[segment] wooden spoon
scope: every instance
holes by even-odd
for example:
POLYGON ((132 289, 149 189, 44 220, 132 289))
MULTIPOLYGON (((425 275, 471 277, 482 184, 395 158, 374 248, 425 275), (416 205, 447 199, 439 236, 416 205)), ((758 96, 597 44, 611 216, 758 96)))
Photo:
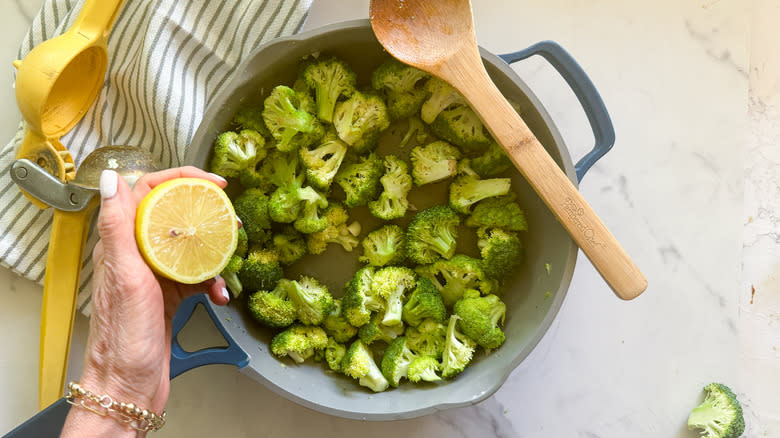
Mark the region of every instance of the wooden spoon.
POLYGON ((469 0, 370 0, 370 21, 376 37, 388 52, 399 60, 445 80, 463 94, 495 139, 506 151, 513 163, 555 215, 620 299, 630 300, 641 294, 647 288, 647 280, 520 117, 495 86, 485 70, 477 45, 469 0))

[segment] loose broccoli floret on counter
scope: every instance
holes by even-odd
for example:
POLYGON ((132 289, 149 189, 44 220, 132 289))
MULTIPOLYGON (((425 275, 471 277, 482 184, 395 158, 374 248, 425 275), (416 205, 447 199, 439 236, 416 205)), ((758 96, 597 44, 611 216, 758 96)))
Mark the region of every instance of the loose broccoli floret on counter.
POLYGON ((377 341, 381 341, 389 344, 396 338, 404 333, 405 328, 402 324, 390 326, 382 324, 385 315, 384 311, 372 315, 368 323, 361 326, 358 331, 358 336, 367 346, 377 341))
POLYGON ((332 338, 328 338, 328 343, 324 351, 324 356, 327 363, 330 369, 336 372, 341 372, 341 366, 343 358, 346 353, 346 346, 336 341, 332 338))
POLYGON ((348 100, 337 103, 333 116, 333 124, 340 138, 359 154, 373 150, 376 146, 378 137, 381 132, 389 127, 390 121, 384 101, 380 96, 355 91, 348 100))
POLYGON ((265 137, 270 137, 270 133, 263 120, 262 115, 262 107, 244 107, 235 114, 231 122, 232 125, 241 130, 246 129, 255 131, 265 137))
POLYGON ((385 351, 381 361, 380 368, 384 376, 393 387, 397 387, 399 385, 401 378, 407 377, 407 372, 412 361, 418 357, 407 346, 405 337, 401 336, 393 340, 389 345, 385 351))
POLYGON ((510 232, 497 228, 480 228, 478 231, 478 244, 483 262, 484 269, 487 275, 500 282, 512 275, 520 264, 523 254, 523 246, 520 240, 515 233, 510 232))
POLYGON ((345 205, 349 208, 365 205, 379 196, 381 185, 380 179, 383 175, 384 171, 384 165, 383 160, 373 153, 365 157, 361 157, 359 162, 344 163, 339 170, 335 177, 335 181, 344 191, 346 195, 345 205))
POLYGON ((311 114, 316 115, 317 112, 315 100, 311 93, 310 89, 302 78, 298 78, 293 84, 292 88, 295 92, 300 104, 299 108, 311 114))
POLYGON ((457 315, 451 315, 447 328, 446 338, 444 348, 442 355, 442 377, 447 378, 451 378, 462 372, 472 359, 476 348, 476 343, 467 336, 458 331, 456 324, 459 318, 457 315))
POLYGON ((279 151, 294 151, 301 147, 314 143, 324 135, 324 129, 315 116, 301 108, 301 103, 294 90, 285 86, 281 85, 274 88, 269 96, 265 100, 262 114, 263 119, 271 134, 276 141, 275 146, 279 151))
POLYGON ((395 265, 403 263, 405 259, 405 233, 398 225, 390 224, 368 233, 362 242, 363 252, 359 260, 373 266, 379 267, 389 265, 395 265))
POLYGON ((387 220, 391 220, 400 218, 404 216, 409 206, 407 195, 412 187, 412 179, 408 172, 408 165, 402 160, 392 155, 387 155, 384 159, 385 174, 379 179, 384 189, 377 200, 368 202, 367 206, 372 215, 380 219, 387 220))
POLYGON ((500 228, 509 231, 526 231, 528 227, 524 212, 520 207, 518 203, 514 201, 514 195, 511 195, 489 198, 479 202, 474 206, 470 216, 466 218, 465 225, 471 227, 481 227, 500 228))
POLYGON ((687 423, 689 429, 701 429, 701 436, 707 438, 738 438, 744 431, 745 426, 742 408, 733 391, 725 385, 718 383, 711 383, 704 388, 706 395, 704 401, 698 406, 692 410, 687 423))
POLYGON ((477 289, 483 294, 488 294, 497 290, 497 282, 486 274, 483 260, 459 254, 448 260, 440 260, 429 265, 419 266, 415 269, 419 275, 428 278, 440 292, 445 305, 449 307, 459 300, 467 289, 477 289))
POLYGON ((336 175, 347 152, 347 145, 336 136, 335 133, 330 133, 323 138, 320 142, 308 147, 299 148, 299 156, 306 170, 306 179, 309 184, 318 190, 327 191, 336 175))
POLYGON ((290 265, 302 257, 307 254, 307 247, 304 235, 291 226, 285 226, 280 233, 274 235, 272 241, 273 247, 279 255, 279 261, 284 265, 290 265))
POLYGON ((505 339, 505 335, 498 325, 503 323, 506 312, 506 306, 497 296, 492 294, 481 296, 479 291, 471 289, 464 292, 463 297, 454 304, 454 314, 460 317, 457 324, 459 329, 478 344, 487 349, 494 349, 502 345, 505 339))
POLYGON ((426 264, 431 263, 442 257, 448 259, 452 257, 456 248, 457 228, 461 220, 455 211, 446 206, 434 206, 418 212, 410 222, 407 228, 406 239, 407 257, 412 261, 419 264, 426 264))
POLYGON ((248 236, 242 224, 238 231, 237 246, 233 254, 242 258, 247 256, 248 248, 248 236))
POLYGON ((455 147, 444 141, 436 141, 424 146, 418 146, 412 149, 410 156, 413 168, 412 173, 414 181, 417 186, 441 181, 455 175, 457 171, 457 162, 461 157, 460 151, 455 147))
POLYGON ((421 110, 421 117, 424 122, 429 124, 433 123, 439 114, 446 109, 455 106, 467 106, 468 102, 456 89, 446 82, 436 77, 432 77, 426 82, 425 89, 430 93, 430 97, 423 103, 421 110))
POLYGON ((430 126, 431 130, 436 136, 453 144, 459 147, 466 153, 485 152, 493 140, 483 125, 476 113, 468 106, 457 106, 443 111, 436 118, 430 126))
POLYGON ((269 215, 268 206, 269 200, 266 194, 263 190, 256 188, 246 190, 233 201, 234 209, 241 222, 248 239, 251 243, 263 242, 267 240, 269 236, 271 225, 271 219, 269 215))
POLYGON ((432 319, 425 319, 416 327, 407 327, 405 334, 409 348, 416 353, 423 356, 429 356, 437 358, 441 358, 446 339, 447 330, 447 326, 432 319))
POLYGON ((289 326, 295 321, 296 315, 296 310, 293 304, 288 298, 288 293, 290 286, 290 280, 281 279, 275 288, 271 291, 260 290, 250 295, 247 303, 249 312, 252 317, 263 325, 274 328, 281 328, 289 326))
POLYGON ((459 163, 458 174, 449 186, 449 205, 456 211, 460 213, 469 214, 472 205, 486 198, 506 195, 511 189, 511 178, 503 178, 481 179, 471 170, 469 160, 465 159, 459 163))
POLYGON ((374 274, 372 281, 372 290, 386 301, 385 314, 381 324, 390 326, 394 325, 398 325, 402 323, 402 318, 403 304, 406 293, 413 290, 416 286, 416 275, 414 271, 405 267, 399 267, 391 266, 377 270, 374 274))
POLYGON ((343 313, 342 300, 340 299, 335 299, 333 303, 333 308, 323 321, 322 326, 325 330, 327 334, 338 342, 345 343, 352 339, 357 334, 358 329, 350 324, 343 313))
POLYGON ((242 264, 238 273, 238 277, 244 289, 249 291, 268 290, 275 288, 280 279, 283 277, 283 272, 278 259, 278 254, 273 250, 257 248, 249 251, 249 254, 242 264))
POLYGON ((390 59, 378 67, 372 74, 372 87, 376 90, 382 92, 386 98, 388 113, 391 119, 396 120, 412 116, 418 113, 423 103, 428 97, 429 93, 424 86, 429 75, 420 70, 402 63, 394 59, 390 59))
POLYGON ((220 275, 225 281, 226 286, 232 293, 234 298, 239 296, 243 290, 242 285, 237 275, 244 261, 244 259, 234 253, 225 267, 221 272, 220 275))
POLYGON ((249 167, 253 167, 266 156, 265 145, 265 140, 262 135, 255 131, 245 129, 238 133, 230 131, 221 133, 216 139, 211 160, 209 166, 210 171, 224 177, 237 177, 242 170, 249 167))
POLYGON ((356 272, 347 285, 342 300, 342 311, 349 323, 355 327, 359 327, 368 323, 373 312, 379 312, 384 310, 385 304, 384 300, 375 293, 372 288, 372 282, 375 270, 373 266, 366 266, 356 272))
POLYGON ((315 350, 321 350, 326 348, 328 344, 327 336, 322 328, 313 326, 293 325, 292 326, 276 335, 271 342, 271 350, 274 355, 281 357, 288 356, 296 362, 301 363, 315 354, 315 350))
POLYGON ((501 146, 494 141, 490 145, 485 153, 473 159, 471 164, 473 169, 480 177, 485 178, 491 177, 499 174, 513 167, 513 164, 501 146))
POLYGON ((348 218, 348 214, 345 208, 339 204, 335 203, 331 203, 324 213, 327 223, 324 230, 307 235, 307 246, 311 254, 319 254, 325 251, 328 243, 335 243, 339 244, 347 251, 351 251, 358 245, 359 241, 355 236, 359 233, 359 228, 353 225, 357 223, 347 224, 348 218), (357 228, 357 232, 353 231, 357 228))
POLYGON ((447 312, 440 293, 433 283, 428 278, 422 277, 417 280, 417 286, 408 298, 406 302, 403 306, 402 318, 405 323, 411 326, 418 326, 424 319, 429 318, 441 323, 445 320, 447 312))
POLYGON ((344 61, 334 57, 309 62, 302 71, 302 77, 306 85, 315 90, 316 113, 319 119, 329 123, 333 121, 334 109, 338 100, 342 96, 351 96, 355 90, 356 74, 344 61))
POLYGON ((305 276, 301 276, 298 281, 285 281, 285 287, 290 300, 296 308, 297 318, 300 322, 306 325, 320 325, 333 310, 334 306, 334 299, 329 292, 327 287, 314 278, 305 276))
POLYGON ((421 381, 434 382, 442 380, 437 373, 441 370, 441 366, 436 358, 429 356, 419 356, 412 360, 408 367, 407 373, 407 377, 410 382, 416 383, 421 381))
POLYGON ((341 371, 345 374, 353 378, 358 380, 360 385, 365 386, 376 392, 380 392, 386 390, 389 385, 373 358, 371 352, 362 341, 356 340, 351 345, 343 357, 341 365, 341 371))

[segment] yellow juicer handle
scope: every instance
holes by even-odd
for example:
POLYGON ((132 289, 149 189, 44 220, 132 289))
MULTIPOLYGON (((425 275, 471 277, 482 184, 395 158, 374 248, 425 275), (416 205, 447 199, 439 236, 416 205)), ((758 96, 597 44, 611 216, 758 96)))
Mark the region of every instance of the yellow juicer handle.
POLYGON ((97 41, 102 40, 103 45, 109 34, 110 30, 118 15, 124 0, 87 0, 83 6, 75 22, 70 31, 74 32, 83 36, 92 41, 97 41))
POLYGON ((91 216, 99 201, 95 198, 83 211, 73 212, 54 211, 44 279, 40 338, 39 377, 39 408, 43 409, 62 397, 66 378, 69 351, 77 298, 82 260, 91 216))

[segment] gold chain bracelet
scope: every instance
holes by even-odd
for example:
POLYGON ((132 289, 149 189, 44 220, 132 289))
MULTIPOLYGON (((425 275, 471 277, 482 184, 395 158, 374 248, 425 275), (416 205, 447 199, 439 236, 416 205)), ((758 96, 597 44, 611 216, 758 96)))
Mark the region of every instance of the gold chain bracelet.
POLYGON ((69 382, 68 387, 68 391, 65 397, 66 401, 72 405, 84 408, 101 416, 106 416, 110 415, 134 429, 140 431, 157 431, 165 425, 166 419, 166 411, 159 415, 146 409, 142 409, 133 403, 117 402, 107 395, 97 395, 83 388, 77 382, 69 382))

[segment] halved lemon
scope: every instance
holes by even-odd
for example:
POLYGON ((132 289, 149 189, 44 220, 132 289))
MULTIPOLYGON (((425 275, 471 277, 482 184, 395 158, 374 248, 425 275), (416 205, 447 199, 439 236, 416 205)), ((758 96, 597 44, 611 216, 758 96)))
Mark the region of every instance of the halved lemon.
POLYGON ((217 276, 227 264, 236 248, 238 233, 236 217, 231 201, 220 187, 210 181, 194 178, 178 178, 158 185, 144 198, 137 208, 135 233, 139 249, 148 264, 157 274, 180 283, 195 284, 217 276))

